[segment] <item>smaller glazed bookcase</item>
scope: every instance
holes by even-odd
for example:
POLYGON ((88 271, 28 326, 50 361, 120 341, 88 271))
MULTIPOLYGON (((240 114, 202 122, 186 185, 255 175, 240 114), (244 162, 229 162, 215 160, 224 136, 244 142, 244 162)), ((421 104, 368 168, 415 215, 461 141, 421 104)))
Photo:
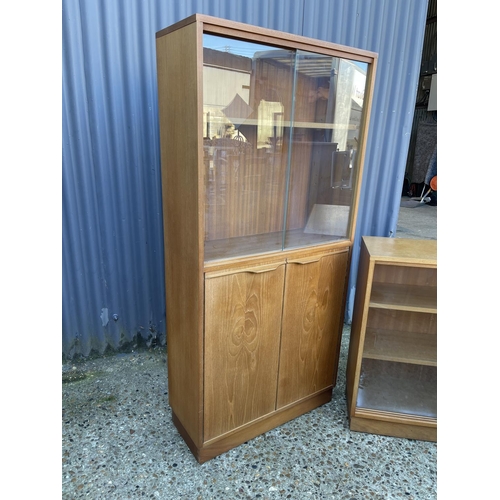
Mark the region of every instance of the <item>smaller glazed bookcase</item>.
POLYGON ((364 432, 431 441, 437 441, 437 241, 364 236, 362 240, 347 369, 347 398, 351 430, 364 432))

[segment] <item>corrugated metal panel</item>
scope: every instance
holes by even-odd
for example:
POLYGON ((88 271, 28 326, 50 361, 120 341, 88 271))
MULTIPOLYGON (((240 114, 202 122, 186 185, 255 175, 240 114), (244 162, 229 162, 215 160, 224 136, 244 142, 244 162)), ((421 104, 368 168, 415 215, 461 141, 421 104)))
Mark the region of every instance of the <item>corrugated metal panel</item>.
POLYGON ((207 1, 63 0, 63 354, 70 357, 76 354, 88 355, 92 349, 102 353, 108 346, 119 347, 139 333, 146 338, 156 335, 165 339, 165 306, 162 219, 155 55, 155 32, 196 12, 354 46, 378 52, 380 57, 358 228, 351 277, 356 274, 360 234, 389 235, 395 230, 413 112, 427 6, 427 0, 357 0, 257 0, 253 2, 207 1))
POLYGON ((163 276, 163 252, 157 116, 156 63, 154 48, 154 34, 157 28, 152 11, 144 8, 143 2, 93 1, 63 1, 63 310, 63 353, 70 356, 75 353, 87 354, 93 349, 101 353, 108 346, 117 347, 139 332, 146 337, 165 330, 165 314, 163 276))

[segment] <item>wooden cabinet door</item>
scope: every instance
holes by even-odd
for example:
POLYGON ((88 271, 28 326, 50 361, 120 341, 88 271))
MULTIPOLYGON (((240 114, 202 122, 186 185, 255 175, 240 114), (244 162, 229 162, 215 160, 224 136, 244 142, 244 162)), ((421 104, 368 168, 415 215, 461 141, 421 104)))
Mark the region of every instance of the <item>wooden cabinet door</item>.
POLYGON ((348 259, 348 252, 320 257, 317 261, 291 261, 287 264, 283 316, 278 389, 277 408, 283 407, 333 385, 338 361, 338 351, 340 346, 341 330, 344 314, 343 307, 344 303, 343 299, 348 259))
POLYGON ((205 307, 204 438, 205 442, 241 426, 275 410, 285 266, 284 262, 270 268, 256 268, 225 275, 205 276, 205 307))

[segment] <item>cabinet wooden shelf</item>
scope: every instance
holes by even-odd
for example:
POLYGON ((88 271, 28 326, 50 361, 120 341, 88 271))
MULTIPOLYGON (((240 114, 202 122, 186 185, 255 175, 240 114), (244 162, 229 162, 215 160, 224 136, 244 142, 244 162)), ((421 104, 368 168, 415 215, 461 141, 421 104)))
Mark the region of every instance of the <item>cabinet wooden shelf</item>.
POLYGON ((370 300, 370 307, 409 311, 436 313, 436 287, 428 286, 417 286, 389 283, 374 283, 372 289, 372 294, 370 300))
POLYGON ((156 34, 165 247, 165 269, 169 400, 175 425, 199 462, 205 461, 329 401, 336 381, 350 259, 355 227, 377 56, 370 52, 206 16, 194 15, 156 34))
MULTIPOLYGON (((283 246, 282 237, 282 233, 275 232, 270 234, 261 234, 209 241, 205 242, 205 258, 208 267, 212 261, 237 258, 243 254, 247 256, 262 255, 264 248, 266 253, 280 252, 283 246)), ((330 244, 334 241, 340 241, 345 240, 345 237, 332 237, 332 235, 308 234, 301 230, 290 231, 288 235, 288 244, 291 249, 305 247, 316 247, 319 245, 330 244)))
POLYGON ((394 361, 424 365, 437 366, 437 354, 436 336, 427 334, 416 334, 412 332, 402 331, 389 331, 382 329, 367 328, 364 345, 363 358, 369 358, 390 361, 394 361))
POLYGON ((436 241, 397 239, 363 236, 352 324, 347 371, 347 393, 351 430, 427 440, 436 440, 437 422, 437 276, 436 241))

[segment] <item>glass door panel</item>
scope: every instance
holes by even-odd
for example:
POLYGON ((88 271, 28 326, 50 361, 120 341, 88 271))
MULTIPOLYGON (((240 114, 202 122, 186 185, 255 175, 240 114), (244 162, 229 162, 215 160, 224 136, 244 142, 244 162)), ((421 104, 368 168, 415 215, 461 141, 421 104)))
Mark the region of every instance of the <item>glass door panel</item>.
POLYGON ((345 59, 298 51, 297 56, 295 80, 295 108, 292 126, 290 156, 290 175, 287 200, 285 249, 350 238, 349 222, 357 173, 357 154, 361 128, 364 95, 368 65, 345 59))
POLYGON ((422 365, 363 358, 362 362, 359 383, 357 401, 357 407, 376 410, 435 418, 437 417, 437 366, 422 365))
POLYGON ((299 247, 350 238, 350 218, 357 175, 357 154, 360 137, 368 64, 309 52, 289 50, 218 36, 203 34, 203 132, 205 181, 205 260, 210 261, 299 247))
POLYGON ((285 195, 288 161, 289 125, 292 108, 292 89, 295 52, 219 36, 204 34, 203 39, 203 124, 204 163, 206 184, 205 203, 205 261, 282 250, 285 195))

